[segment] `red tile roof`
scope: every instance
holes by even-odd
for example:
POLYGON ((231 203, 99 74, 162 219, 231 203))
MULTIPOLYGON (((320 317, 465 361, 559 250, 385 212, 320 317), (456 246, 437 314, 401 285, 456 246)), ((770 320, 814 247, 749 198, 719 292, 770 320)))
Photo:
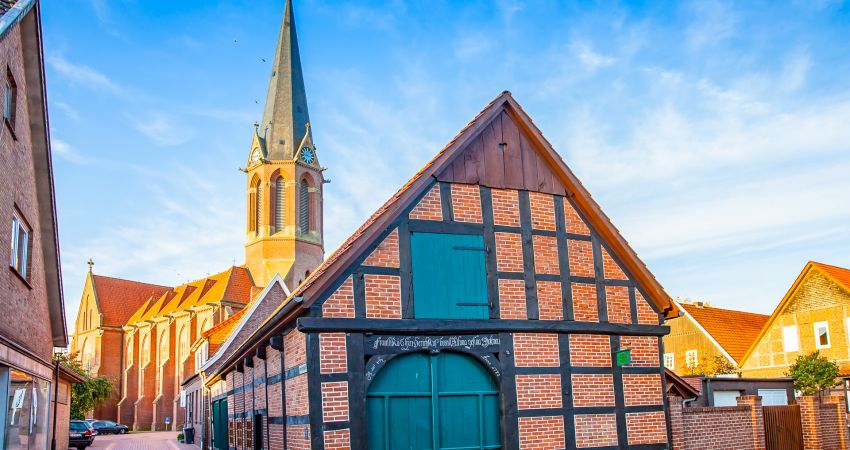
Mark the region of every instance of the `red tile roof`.
POLYGON ((822 263, 815 262, 811 262, 811 265, 821 270, 840 284, 841 284, 844 289, 850 290, 850 269, 847 269, 822 263))
POLYGON ((120 326, 126 324, 128 319, 146 302, 150 299, 159 297, 169 291, 170 287, 92 274, 92 281, 100 312, 103 316, 103 325, 110 326, 120 326))
POLYGON ((770 316, 747 312, 730 310, 706 306, 699 306, 695 304, 684 303, 679 305, 704 328, 736 362, 740 364, 747 351, 759 335, 770 316))
POLYGON ((227 319, 203 333, 202 332, 202 337, 209 340, 209 350, 210 354, 214 353, 219 346, 228 338, 243 316, 245 315, 249 308, 247 306, 235 313, 227 319))

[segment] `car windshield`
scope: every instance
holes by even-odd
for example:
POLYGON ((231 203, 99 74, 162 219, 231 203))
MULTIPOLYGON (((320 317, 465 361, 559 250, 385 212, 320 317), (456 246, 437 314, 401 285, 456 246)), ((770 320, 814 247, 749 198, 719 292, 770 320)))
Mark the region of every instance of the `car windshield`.
POLYGON ((70 422, 70 429, 76 431, 84 431, 88 430, 88 428, 86 424, 82 422, 70 422))

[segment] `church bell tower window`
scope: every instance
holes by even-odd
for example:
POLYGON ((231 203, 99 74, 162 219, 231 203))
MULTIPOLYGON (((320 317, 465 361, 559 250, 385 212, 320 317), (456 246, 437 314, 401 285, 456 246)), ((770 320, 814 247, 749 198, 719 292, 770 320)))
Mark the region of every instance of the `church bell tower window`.
POLYGON ((275 232, 279 232, 283 230, 285 226, 285 183, 283 178, 278 178, 275 184, 275 232))
POLYGON ((302 179, 300 186, 300 226, 301 235, 308 235, 310 230, 310 220, 311 218, 309 200, 309 185, 306 179, 302 179))

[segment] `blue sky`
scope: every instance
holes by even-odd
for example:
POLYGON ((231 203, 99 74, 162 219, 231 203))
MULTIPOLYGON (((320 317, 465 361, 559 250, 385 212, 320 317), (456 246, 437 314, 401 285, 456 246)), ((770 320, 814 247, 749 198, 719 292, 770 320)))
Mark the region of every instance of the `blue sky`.
MULTIPOLYGON (((297 22, 315 142, 329 179, 325 195, 326 248, 329 253, 498 93, 510 89, 671 295, 736 309, 770 313, 808 259, 850 267, 850 6, 839 1, 755 2, 696 2, 426 1, 361 1, 295 0, 297 22)), ((245 178, 237 169, 246 162, 253 122, 260 118, 284 2, 280 0, 161 2, 138 0, 45 0, 43 7, 45 49, 66 300, 70 321, 75 318, 88 258, 95 258, 95 273, 175 285, 243 262, 245 178)))

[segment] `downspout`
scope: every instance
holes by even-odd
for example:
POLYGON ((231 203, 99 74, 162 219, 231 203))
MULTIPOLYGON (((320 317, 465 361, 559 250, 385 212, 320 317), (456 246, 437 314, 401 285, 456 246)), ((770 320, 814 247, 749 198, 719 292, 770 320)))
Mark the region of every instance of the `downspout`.
POLYGON ((54 385, 53 408, 53 418, 52 429, 51 450, 56 450, 56 424, 58 417, 58 396, 59 374, 59 366, 60 362, 56 359, 54 362, 54 385))

